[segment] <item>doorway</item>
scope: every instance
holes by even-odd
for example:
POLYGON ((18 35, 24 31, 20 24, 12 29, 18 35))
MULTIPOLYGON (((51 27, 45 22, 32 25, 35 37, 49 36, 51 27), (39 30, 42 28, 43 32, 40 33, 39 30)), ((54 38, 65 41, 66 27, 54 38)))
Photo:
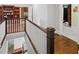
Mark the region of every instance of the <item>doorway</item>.
POLYGON ((63 22, 65 25, 70 27, 71 25, 71 4, 67 4, 69 5, 63 5, 63 22))

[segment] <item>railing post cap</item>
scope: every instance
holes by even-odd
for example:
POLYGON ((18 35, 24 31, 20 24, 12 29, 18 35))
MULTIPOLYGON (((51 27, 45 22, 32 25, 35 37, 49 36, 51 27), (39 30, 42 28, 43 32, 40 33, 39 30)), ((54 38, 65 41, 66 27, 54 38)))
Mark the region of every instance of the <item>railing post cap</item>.
POLYGON ((55 28, 49 27, 47 27, 47 31, 55 31, 55 28))

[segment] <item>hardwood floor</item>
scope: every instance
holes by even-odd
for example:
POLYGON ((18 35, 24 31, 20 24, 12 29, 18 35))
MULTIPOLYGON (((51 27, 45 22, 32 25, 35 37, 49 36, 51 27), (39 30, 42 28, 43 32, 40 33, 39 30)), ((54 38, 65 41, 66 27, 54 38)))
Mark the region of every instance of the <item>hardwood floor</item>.
POLYGON ((54 53, 57 54, 77 54, 78 52, 78 44, 74 41, 73 40, 61 35, 55 34, 54 47, 54 53))

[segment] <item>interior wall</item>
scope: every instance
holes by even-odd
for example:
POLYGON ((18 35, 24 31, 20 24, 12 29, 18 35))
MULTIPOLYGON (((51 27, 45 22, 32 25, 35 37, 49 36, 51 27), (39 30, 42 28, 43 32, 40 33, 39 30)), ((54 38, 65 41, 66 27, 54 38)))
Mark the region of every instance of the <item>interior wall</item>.
POLYGON ((40 26, 44 28, 48 27, 47 26, 47 18, 48 20, 47 11, 47 4, 34 4, 33 7, 33 22, 34 22, 40 26))
POLYGON ((48 14, 47 12, 48 18, 47 22, 48 26, 48 27, 52 27, 56 29, 56 32, 59 32, 60 28, 59 30, 59 18, 60 14, 59 5, 57 4, 49 4, 47 10, 48 14))
POLYGON ((1 49, 0 47, 0 54, 7 54, 8 52, 8 41, 6 41, 6 38, 3 45, 1 49))
POLYGON ((25 37, 20 37, 22 38, 18 38, 14 39, 14 49, 22 48, 22 46, 24 46, 25 39, 23 38, 25 37), (19 43, 18 44, 18 42, 19 42, 19 43))
POLYGON ((28 19, 32 21, 33 21, 33 7, 28 7, 28 19))
POLYGON ((33 7, 33 22, 34 22, 44 28, 48 27, 52 27, 56 29, 56 32, 61 32, 59 31, 60 29, 59 24, 60 12, 60 8, 58 7, 61 7, 57 4, 35 4, 31 7, 33 7))

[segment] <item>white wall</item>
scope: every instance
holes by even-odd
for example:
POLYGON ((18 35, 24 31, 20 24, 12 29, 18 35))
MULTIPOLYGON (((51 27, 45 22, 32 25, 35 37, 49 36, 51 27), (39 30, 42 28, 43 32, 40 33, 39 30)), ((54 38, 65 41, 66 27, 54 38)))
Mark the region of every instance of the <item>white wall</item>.
POLYGON ((24 46, 25 42, 25 41, 24 37, 20 37, 20 38, 13 39, 14 41, 14 49, 22 48, 24 46))
POLYGON ((0 25, 0 45, 5 34, 5 21, 1 24, 0 25))
POLYGON ((34 22, 40 26, 46 28, 47 26, 47 18, 48 20, 47 15, 47 5, 45 4, 34 4, 33 7, 33 22, 34 22))
POLYGON ((48 20, 47 21, 48 27, 52 27, 56 29, 56 32, 59 32, 59 14, 60 16, 59 5, 57 4, 49 4, 47 10, 48 14, 47 12, 48 20))
POLYGON ((18 32, 20 33, 16 33, 8 34, 6 37, 6 38, 9 43, 10 44, 14 44, 14 49, 16 49, 22 47, 22 45, 24 42, 25 41, 24 36, 24 32, 18 32))
POLYGON ((33 7, 28 7, 28 19, 32 21, 33 21, 33 7))
POLYGON ((5 38, 5 40, 1 49, 0 50, 0 54, 7 54, 8 52, 8 42, 5 38))
POLYGON ((61 7, 57 4, 35 4, 31 7, 33 7, 33 21, 37 24, 44 28, 49 27, 54 27, 56 30, 56 32, 59 32, 60 26, 59 28, 59 24, 60 12, 60 8, 58 7, 61 7))

